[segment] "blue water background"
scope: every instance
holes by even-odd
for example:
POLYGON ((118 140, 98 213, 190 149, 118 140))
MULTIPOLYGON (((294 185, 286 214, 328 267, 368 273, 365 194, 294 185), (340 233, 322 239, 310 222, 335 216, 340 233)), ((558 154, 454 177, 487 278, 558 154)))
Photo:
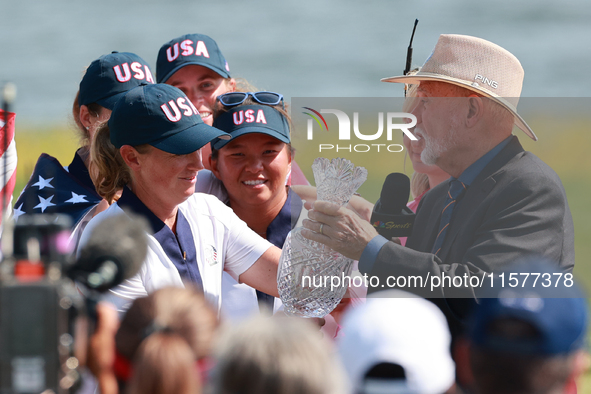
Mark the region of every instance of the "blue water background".
POLYGON ((177 36, 191 32, 207 33, 218 42, 228 60, 234 76, 244 77, 259 88, 282 92, 286 97, 319 96, 327 97, 402 96, 401 85, 381 83, 380 78, 400 74, 403 69, 407 46, 414 19, 420 20, 414 43, 414 65, 420 65, 427 58, 441 33, 455 33, 479 36, 503 46, 519 58, 526 72, 522 97, 586 97, 591 89, 591 2, 587 0, 556 1, 552 0, 516 0, 376 1, 344 0, 308 1, 268 1, 108 0, 91 2, 84 0, 1 0, 0 5, 0 82, 11 81, 17 84, 18 94, 14 109, 18 113, 18 123, 53 124, 67 121, 72 102, 84 69, 94 59, 113 50, 136 52, 155 68, 157 51, 162 44, 177 36))

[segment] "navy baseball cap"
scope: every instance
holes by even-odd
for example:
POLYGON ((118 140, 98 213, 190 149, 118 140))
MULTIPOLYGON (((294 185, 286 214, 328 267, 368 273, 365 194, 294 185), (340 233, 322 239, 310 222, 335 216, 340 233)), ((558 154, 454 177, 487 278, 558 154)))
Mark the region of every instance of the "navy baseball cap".
POLYGON ((557 265, 541 258, 520 263, 504 272, 503 278, 499 277, 494 280, 488 294, 492 298, 481 298, 470 321, 468 334, 472 342, 480 348, 515 354, 549 356, 566 354, 584 347, 588 321, 588 310, 585 296, 570 276, 557 270, 557 265))
MULTIPOLYGON (((267 134, 285 143, 290 143, 290 129, 287 119, 278 111, 272 107, 265 105, 244 105, 230 108, 229 111, 218 116, 213 122, 213 126, 221 130, 230 134, 234 138, 251 133, 260 133, 267 134)), ((228 140, 216 139, 211 142, 214 149, 220 149, 228 143, 228 140)))
POLYGON ((214 71, 224 78, 230 78, 230 70, 227 62, 217 44, 213 39, 206 35, 200 34, 187 34, 180 37, 176 38, 165 44, 160 48, 157 59, 156 71, 158 83, 164 83, 177 71, 183 67, 189 65, 197 65, 206 67, 214 71))
POLYGON ((181 155, 191 153, 199 149, 215 138, 231 138, 229 135, 204 123, 195 107, 182 91, 175 87, 163 84, 147 84, 135 88, 126 93, 116 104, 108 122, 110 133, 110 140, 117 149, 124 145, 134 146, 148 144, 169 153, 181 155))
POLYGON ((142 58, 135 54, 126 52, 120 52, 115 51, 110 54, 104 55, 91 63, 87 69, 85 74, 80 83, 78 101, 79 105, 88 105, 92 103, 97 103, 104 107, 112 110, 117 100, 123 96, 125 92, 144 83, 154 83, 154 79, 147 63, 142 58))

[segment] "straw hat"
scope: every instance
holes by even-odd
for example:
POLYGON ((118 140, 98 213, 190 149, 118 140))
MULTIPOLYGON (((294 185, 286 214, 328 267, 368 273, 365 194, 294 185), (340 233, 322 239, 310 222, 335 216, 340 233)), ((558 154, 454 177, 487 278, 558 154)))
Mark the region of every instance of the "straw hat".
POLYGON ((524 75, 523 69, 518 59, 508 51, 493 43, 476 37, 461 35, 441 34, 432 53, 417 74, 413 75, 398 76, 382 79, 383 82, 409 83, 414 84, 424 81, 435 81, 446 82, 466 88, 491 98, 513 113, 515 120, 515 124, 531 138, 537 140, 536 135, 517 112, 517 105, 520 97, 524 75))

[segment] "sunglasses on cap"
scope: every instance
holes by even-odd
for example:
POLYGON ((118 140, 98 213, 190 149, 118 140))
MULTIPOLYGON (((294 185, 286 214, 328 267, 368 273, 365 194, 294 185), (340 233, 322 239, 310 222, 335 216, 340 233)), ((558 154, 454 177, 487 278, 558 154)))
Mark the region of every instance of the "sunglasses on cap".
POLYGON ((258 92, 231 92, 227 93, 217 96, 217 100, 223 105, 228 107, 235 106, 239 105, 245 102, 248 96, 252 96, 255 101, 261 104, 268 105, 276 105, 280 103, 282 104, 283 109, 285 109, 283 98, 283 95, 278 93, 266 91, 262 91, 258 92))

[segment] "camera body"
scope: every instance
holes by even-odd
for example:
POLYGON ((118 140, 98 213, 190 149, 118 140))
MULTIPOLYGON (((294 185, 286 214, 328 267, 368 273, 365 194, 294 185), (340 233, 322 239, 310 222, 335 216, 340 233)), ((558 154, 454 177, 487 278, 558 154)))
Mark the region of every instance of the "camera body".
POLYGON ((14 227, 5 229, 2 242, 4 258, 0 264, 0 393, 69 393, 75 391, 81 380, 79 370, 84 354, 76 349, 84 349, 89 331, 85 317, 85 302, 72 280, 63 274, 72 263, 69 245, 69 230, 72 224, 66 215, 22 215, 14 227))

